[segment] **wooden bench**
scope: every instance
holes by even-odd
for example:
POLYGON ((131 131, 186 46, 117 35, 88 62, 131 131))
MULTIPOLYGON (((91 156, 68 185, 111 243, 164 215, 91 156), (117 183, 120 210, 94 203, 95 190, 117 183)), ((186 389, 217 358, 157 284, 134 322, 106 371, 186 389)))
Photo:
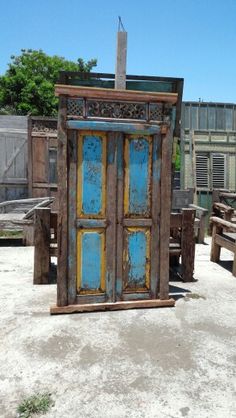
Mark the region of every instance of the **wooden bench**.
POLYGON ((184 208, 190 208, 195 210, 195 217, 194 224, 195 236, 198 243, 204 243, 207 216, 208 210, 199 206, 193 204, 193 192, 192 188, 187 190, 173 190, 172 199, 172 212, 180 212, 184 208))
POLYGON ((218 217, 211 217, 210 219, 212 226, 212 235, 211 254, 210 258, 212 262, 219 262, 220 258, 220 252, 222 247, 232 252, 234 256, 233 263, 233 267, 232 272, 233 276, 236 276, 236 224, 229 222, 218 217))
POLYGON ((195 210, 191 208, 184 208, 181 213, 171 213, 170 230, 170 243, 169 247, 170 261, 171 265, 174 266, 178 265, 180 256, 181 256, 181 277, 184 282, 189 282, 193 281, 195 250, 194 222, 195 218, 195 210))
POLYGON ((34 210, 34 243, 35 247, 34 258, 34 269, 33 284, 49 284, 51 280, 49 279, 52 274, 52 268, 51 257, 57 257, 57 212, 52 212, 50 208, 39 208, 34 210))
POLYGON ((213 190, 212 197, 212 215, 233 223, 236 223, 236 211, 235 207, 236 203, 236 193, 234 193, 218 190, 213 190))

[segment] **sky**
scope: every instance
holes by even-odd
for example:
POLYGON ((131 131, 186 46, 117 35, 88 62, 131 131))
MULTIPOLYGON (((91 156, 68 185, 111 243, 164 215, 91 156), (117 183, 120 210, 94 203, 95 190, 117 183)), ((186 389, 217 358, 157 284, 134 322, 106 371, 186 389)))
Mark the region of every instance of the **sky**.
POLYGON ((108 0, 91 1, 79 0, 0 0, 0 75, 6 71, 11 55, 19 55, 22 49, 41 49, 49 55, 59 55, 71 60, 97 58, 98 64, 94 72, 115 72, 116 48, 116 34, 118 27, 118 16, 121 16, 125 29, 128 33, 127 74, 180 77, 184 77, 184 100, 197 100, 236 103, 236 0, 120 0, 116 1, 108 0))

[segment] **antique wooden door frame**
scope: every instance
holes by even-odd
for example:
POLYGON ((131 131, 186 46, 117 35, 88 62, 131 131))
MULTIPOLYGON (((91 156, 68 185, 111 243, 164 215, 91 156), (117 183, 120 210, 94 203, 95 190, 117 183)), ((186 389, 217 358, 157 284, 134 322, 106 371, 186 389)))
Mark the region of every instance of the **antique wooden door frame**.
MULTIPOLYGON (((125 303, 131 296, 121 296, 119 291, 122 278, 116 268, 116 259, 118 258, 117 266, 122 266, 119 257, 123 256, 123 249, 114 246, 114 238, 119 243, 123 238, 123 224, 132 227, 135 223, 136 227, 142 223, 137 219, 124 221, 121 206, 123 202, 121 198, 116 212, 115 203, 115 196, 123 193, 123 179, 119 179, 119 174, 123 172, 118 165, 122 152, 119 148, 119 143, 124 145, 124 135, 135 135, 153 135, 153 147, 159 154, 159 158, 153 160, 153 168, 151 189, 153 198, 151 206, 152 216, 156 213, 154 222, 146 219, 147 226, 152 227, 152 236, 150 254, 154 261, 150 272, 150 293, 142 296, 143 302, 136 292, 132 295, 134 300, 133 305, 142 302, 141 306, 153 306, 166 305, 173 306, 173 300, 168 297, 169 261, 168 246, 166 242, 169 232, 168 219, 170 195, 170 178, 168 174, 171 167, 171 153, 170 128, 161 129, 157 126, 144 129, 140 124, 140 131, 128 124, 117 124, 117 132, 110 132, 113 123, 105 123, 100 125, 101 131, 108 131, 108 137, 110 138, 109 147, 117 147, 118 153, 113 152, 114 158, 107 167, 109 184, 106 203, 108 215, 106 228, 111 231, 107 234, 107 244, 112 249, 107 258, 107 273, 106 277, 107 295, 96 295, 96 305, 116 304, 125 303), (155 279, 159 275, 159 282, 155 279), (115 224, 118 219, 118 225, 115 224)), ((58 294, 58 306, 73 305, 76 311, 76 306, 85 305, 80 310, 91 310, 86 305, 94 303, 94 296, 86 295, 78 297, 76 283, 76 270, 75 247, 77 230, 76 229, 76 203, 77 173, 77 137, 80 129, 98 129, 96 124, 77 122, 75 127, 75 123, 71 123, 72 129, 68 129, 68 143, 66 143, 66 159, 69 163, 66 168, 68 195, 68 206, 65 210, 68 214, 68 224, 63 226, 68 229, 68 263, 60 265, 59 271, 58 294), (60 275, 64 267, 67 280, 60 281, 60 275)), ((59 258, 62 254, 59 248, 59 258)), ((66 237, 60 236, 61 241, 66 237)), ((59 152, 62 151, 59 143, 59 152)), ((62 221, 59 216, 59 223, 62 221)))

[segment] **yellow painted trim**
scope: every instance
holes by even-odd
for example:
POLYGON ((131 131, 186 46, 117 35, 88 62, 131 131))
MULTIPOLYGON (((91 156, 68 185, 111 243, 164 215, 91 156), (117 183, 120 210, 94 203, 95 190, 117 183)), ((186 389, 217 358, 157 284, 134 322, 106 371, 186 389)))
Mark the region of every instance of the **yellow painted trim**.
POLYGON ((106 177, 107 155, 107 134, 101 131, 85 130, 87 131, 82 131, 78 133, 78 160, 77 173, 78 171, 77 180, 77 216, 81 218, 98 219, 105 217, 106 203, 106 185, 107 181, 106 177), (83 151, 83 138, 88 135, 101 137, 102 141, 102 174, 101 172, 102 180, 102 197, 101 212, 98 214, 84 214, 82 210, 82 205, 83 189, 82 191, 83 183, 82 169, 83 157, 82 153, 83 151))
MULTIPOLYGON (((131 292, 140 292, 151 289, 150 288, 150 266, 151 260, 150 256, 151 238, 150 228, 142 227, 130 227, 126 228, 126 231, 131 233, 138 232, 143 232, 145 231, 147 245, 146 246, 146 256, 145 285, 147 287, 134 288, 130 288, 129 286, 128 291, 131 292)), ((127 263, 128 259, 128 244, 127 246, 124 250, 123 257, 123 262, 127 263)))
POLYGON ((104 229, 101 233, 101 279, 100 283, 101 291, 104 292, 105 292, 106 286, 105 274, 106 268, 105 261, 106 263, 105 250, 105 234, 106 230, 104 229))
POLYGON ((129 173, 129 154, 130 140, 135 139, 141 138, 142 139, 146 139, 149 143, 148 169, 148 205, 150 209, 150 211, 149 215, 151 216, 151 190, 152 168, 152 153, 153 143, 152 138, 153 137, 145 135, 136 134, 132 135, 127 135, 125 138, 124 157, 125 165, 124 188, 124 216, 137 217, 142 217, 145 215, 139 215, 131 214, 130 216, 129 207, 129 192, 130 188, 129 173))
POLYGON ((105 242, 105 238, 106 230, 102 228, 88 228, 90 229, 78 230, 77 233, 77 292, 80 294, 96 294, 105 292, 106 286, 105 272, 106 270, 106 263, 105 242), (95 233, 93 232, 101 234, 101 265, 100 276, 101 278, 100 283, 100 287, 101 288, 96 291, 93 289, 87 289, 89 290, 82 289, 81 291, 81 284, 82 280, 81 276, 82 256, 82 238, 83 234, 88 233, 95 233))
POLYGON ((82 257, 82 246, 81 244, 82 238, 81 234, 82 235, 80 230, 77 230, 77 291, 79 294, 81 287, 81 275, 82 257))

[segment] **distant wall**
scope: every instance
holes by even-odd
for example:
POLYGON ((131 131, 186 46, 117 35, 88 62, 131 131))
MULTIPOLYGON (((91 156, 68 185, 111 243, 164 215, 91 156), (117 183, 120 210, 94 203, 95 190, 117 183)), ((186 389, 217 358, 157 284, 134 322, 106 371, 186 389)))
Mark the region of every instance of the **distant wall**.
POLYGON ((27 161, 27 118, 26 116, 10 116, 0 115, 0 201, 19 199, 28 197, 27 161))

